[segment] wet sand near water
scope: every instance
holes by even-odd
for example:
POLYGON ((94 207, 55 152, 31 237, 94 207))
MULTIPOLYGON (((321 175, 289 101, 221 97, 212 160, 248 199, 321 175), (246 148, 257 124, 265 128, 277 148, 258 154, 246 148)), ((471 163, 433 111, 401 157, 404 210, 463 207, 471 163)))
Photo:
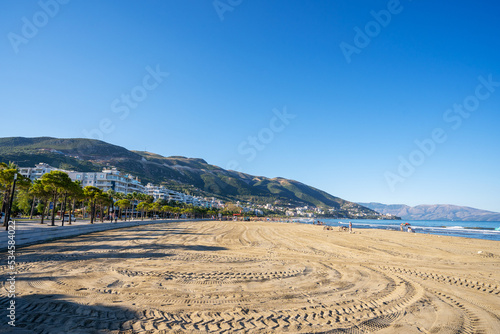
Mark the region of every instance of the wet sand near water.
MULTIPOLYGON (((196 221, 148 225, 96 233, 29 246, 17 250, 16 303, 16 332, 39 333, 343 333, 500 333, 500 242, 379 230, 355 230, 354 235, 336 230, 326 231, 320 226, 293 223, 196 221)), ((2 265, 0 305, 7 307, 8 301, 6 287, 8 268, 2 265)), ((4 315, 0 327, 4 332, 9 329, 4 315)))

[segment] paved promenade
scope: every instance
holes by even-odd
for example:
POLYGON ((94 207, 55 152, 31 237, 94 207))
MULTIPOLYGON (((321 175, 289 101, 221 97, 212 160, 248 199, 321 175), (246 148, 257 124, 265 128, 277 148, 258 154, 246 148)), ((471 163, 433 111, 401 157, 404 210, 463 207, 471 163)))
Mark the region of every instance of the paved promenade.
MULTIPOLYGON (((16 247, 26 245, 38 243, 48 240, 74 236, 113 229, 123 228, 142 225, 163 223, 186 220, 187 219, 177 220, 145 220, 119 221, 116 223, 107 221, 103 222, 98 221, 91 225, 89 220, 78 220, 70 225, 66 221, 63 227, 60 220, 55 221, 56 226, 50 226, 51 222, 50 220, 44 222, 44 224, 40 224, 40 220, 26 220, 20 219, 15 221, 15 234, 11 230, 9 235, 15 235, 15 242, 16 247)), ((0 229, 0 252, 7 251, 9 232, 2 226, 0 229)))

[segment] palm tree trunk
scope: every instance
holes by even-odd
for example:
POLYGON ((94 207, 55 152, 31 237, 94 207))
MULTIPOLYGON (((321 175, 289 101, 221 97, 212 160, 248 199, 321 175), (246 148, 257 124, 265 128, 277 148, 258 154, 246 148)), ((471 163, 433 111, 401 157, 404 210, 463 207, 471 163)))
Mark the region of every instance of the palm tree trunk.
POLYGON ((73 204, 69 206, 69 220, 68 225, 71 225, 72 217, 72 212, 74 212, 75 200, 76 199, 73 199, 72 203, 73 204))
POLYGON ((1 212, 6 212, 7 208, 6 209, 8 199, 10 194, 10 189, 7 187, 4 193, 4 197, 2 201, 2 208, 1 212))
POLYGON ((51 219, 51 226, 55 226, 55 212, 57 204, 56 199, 57 201, 57 193, 54 193, 53 200, 52 216, 51 219))
POLYGON ((61 212, 62 220, 61 219, 62 225, 60 226, 64 226, 64 217, 66 209, 67 197, 67 193, 65 193, 64 198, 64 200, 62 202, 61 212))
POLYGON ((36 196, 33 196, 33 198, 30 214, 30 218, 28 219, 32 219, 33 218, 33 214, 36 198, 36 196))
POLYGON ((8 226, 7 216, 10 216, 9 208, 10 196, 10 187, 7 187, 4 193, 4 196, 2 204, 2 212, 6 213, 5 214, 5 216, 3 226, 6 227, 8 226))
POLYGON ((91 220, 90 224, 93 224, 94 223, 95 209, 95 201, 91 202, 91 220))
POLYGON ((40 224, 43 224, 44 222, 45 215, 47 208, 47 200, 43 201, 43 207, 41 220, 40 224))

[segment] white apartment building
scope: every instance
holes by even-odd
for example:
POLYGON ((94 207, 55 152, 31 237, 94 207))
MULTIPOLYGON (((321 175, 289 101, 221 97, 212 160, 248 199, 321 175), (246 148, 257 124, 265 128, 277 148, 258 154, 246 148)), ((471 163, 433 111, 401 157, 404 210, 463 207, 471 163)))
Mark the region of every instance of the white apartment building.
POLYGON ((155 200, 161 199, 171 201, 202 206, 208 208, 224 208, 223 202, 212 197, 208 199, 192 196, 165 188, 164 186, 157 186, 149 183, 145 186, 141 184, 139 179, 129 174, 123 173, 114 168, 105 168, 100 172, 84 172, 68 171, 56 168, 44 163, 40 163, 32 167, 19 167, 20 174, 32 180, 33 181, 40 178, 44 174, 55 170, 67 173, 72 181, 80 181, 82 187, 90 186, 94 186, 100 189, 104 192, 111 190, 122 193, 127 194, 135 192, 148 194, 153 196, 155 200))
POLYGON ((43 175, 52 171, 62 171, 68 173, 70 173, 68 171, 59 169, 51 166, 45 163, 39 163, 32 167, 20 167, 19 169, 19 173, 25 177, 29 178, 33 181, 38 179, 42 177, 43 175))
POLYGON ((150 183, 148 183, 145 188, 145 193, 154 197, 155 200, 162 199, 162 200, 171 201, 175 201, 185 203, 187 195, 182 193, 176 192, 172 190, 168 189, 163 186, 157 186, 150 183))
POLYGON ((171 201, 188 204, 191 204, 195 206, 200 206, 208 208, 223 208, 223 202, 219 201, 212 197, 211 199, 205 199, 200 197, 196 197, 174 191, 164 187, 165 186, 158 186, 148 183, 145 188, 145 193, 154 197, 155 200, 162 199, 162 200, 171 201))
POLYGON ((213 197, 209 199, 205 199, 206 205, 206 207, 211 208, 220 209, 224 208, 224 204, 223 201, 217 199, 213 197))
POLYGON ((111 190, 122 193, 127 194, 135 192, 140 193, 145 193, 145 187, 140 182, 138 178, 128 174, 123 173, 114 168, 104 168, 102 172, 73 172, 75 171, 68 172, 69 177, 74 181, 80 181, 82 186, 83 187, 90 186, 94 186, 100 189, 104 192, 111 190))

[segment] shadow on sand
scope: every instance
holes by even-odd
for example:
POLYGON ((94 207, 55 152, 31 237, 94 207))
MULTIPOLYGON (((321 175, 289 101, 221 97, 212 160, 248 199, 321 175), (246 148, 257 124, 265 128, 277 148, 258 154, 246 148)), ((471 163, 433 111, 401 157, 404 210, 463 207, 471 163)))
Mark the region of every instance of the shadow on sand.
POLYGON ((134 233, 130 233, 125 234, 114 230, 102 232, 96 232, 89 234, 55 240, 40 244, 22 247, 17 253, 16 262, 33 263, 45 261, 79 261, 101 259, 123 259, 146 258, 158 258, 169 257, 175 255, 175 250, 184 251, 217 251, 228 250, 224 247, 203 245, 170 244, 158 242, 161 237, 174 234, 177 235, 204 235, 184 229, 174 228, 159 228, 155 229, 147 228, 142 229, 139 227, 134 233))
MULTIPOLYGON (((107 333, 114 331, 132 329, 135 324, 141 316, 141 314, 126 308, 118 306, 84 305, 65 300, 65 296, 58 294, 38 294, 15 298, 15 328, 7 324, 7 310, 3 306, 1 313, 2 323, 0 327, 0 333, 38 333, 49 334, 70 333, 74 334, 85 333, 107 333)), ((1 300, 1 305, 6 305, 10 301, 6 298, 1 300)))

